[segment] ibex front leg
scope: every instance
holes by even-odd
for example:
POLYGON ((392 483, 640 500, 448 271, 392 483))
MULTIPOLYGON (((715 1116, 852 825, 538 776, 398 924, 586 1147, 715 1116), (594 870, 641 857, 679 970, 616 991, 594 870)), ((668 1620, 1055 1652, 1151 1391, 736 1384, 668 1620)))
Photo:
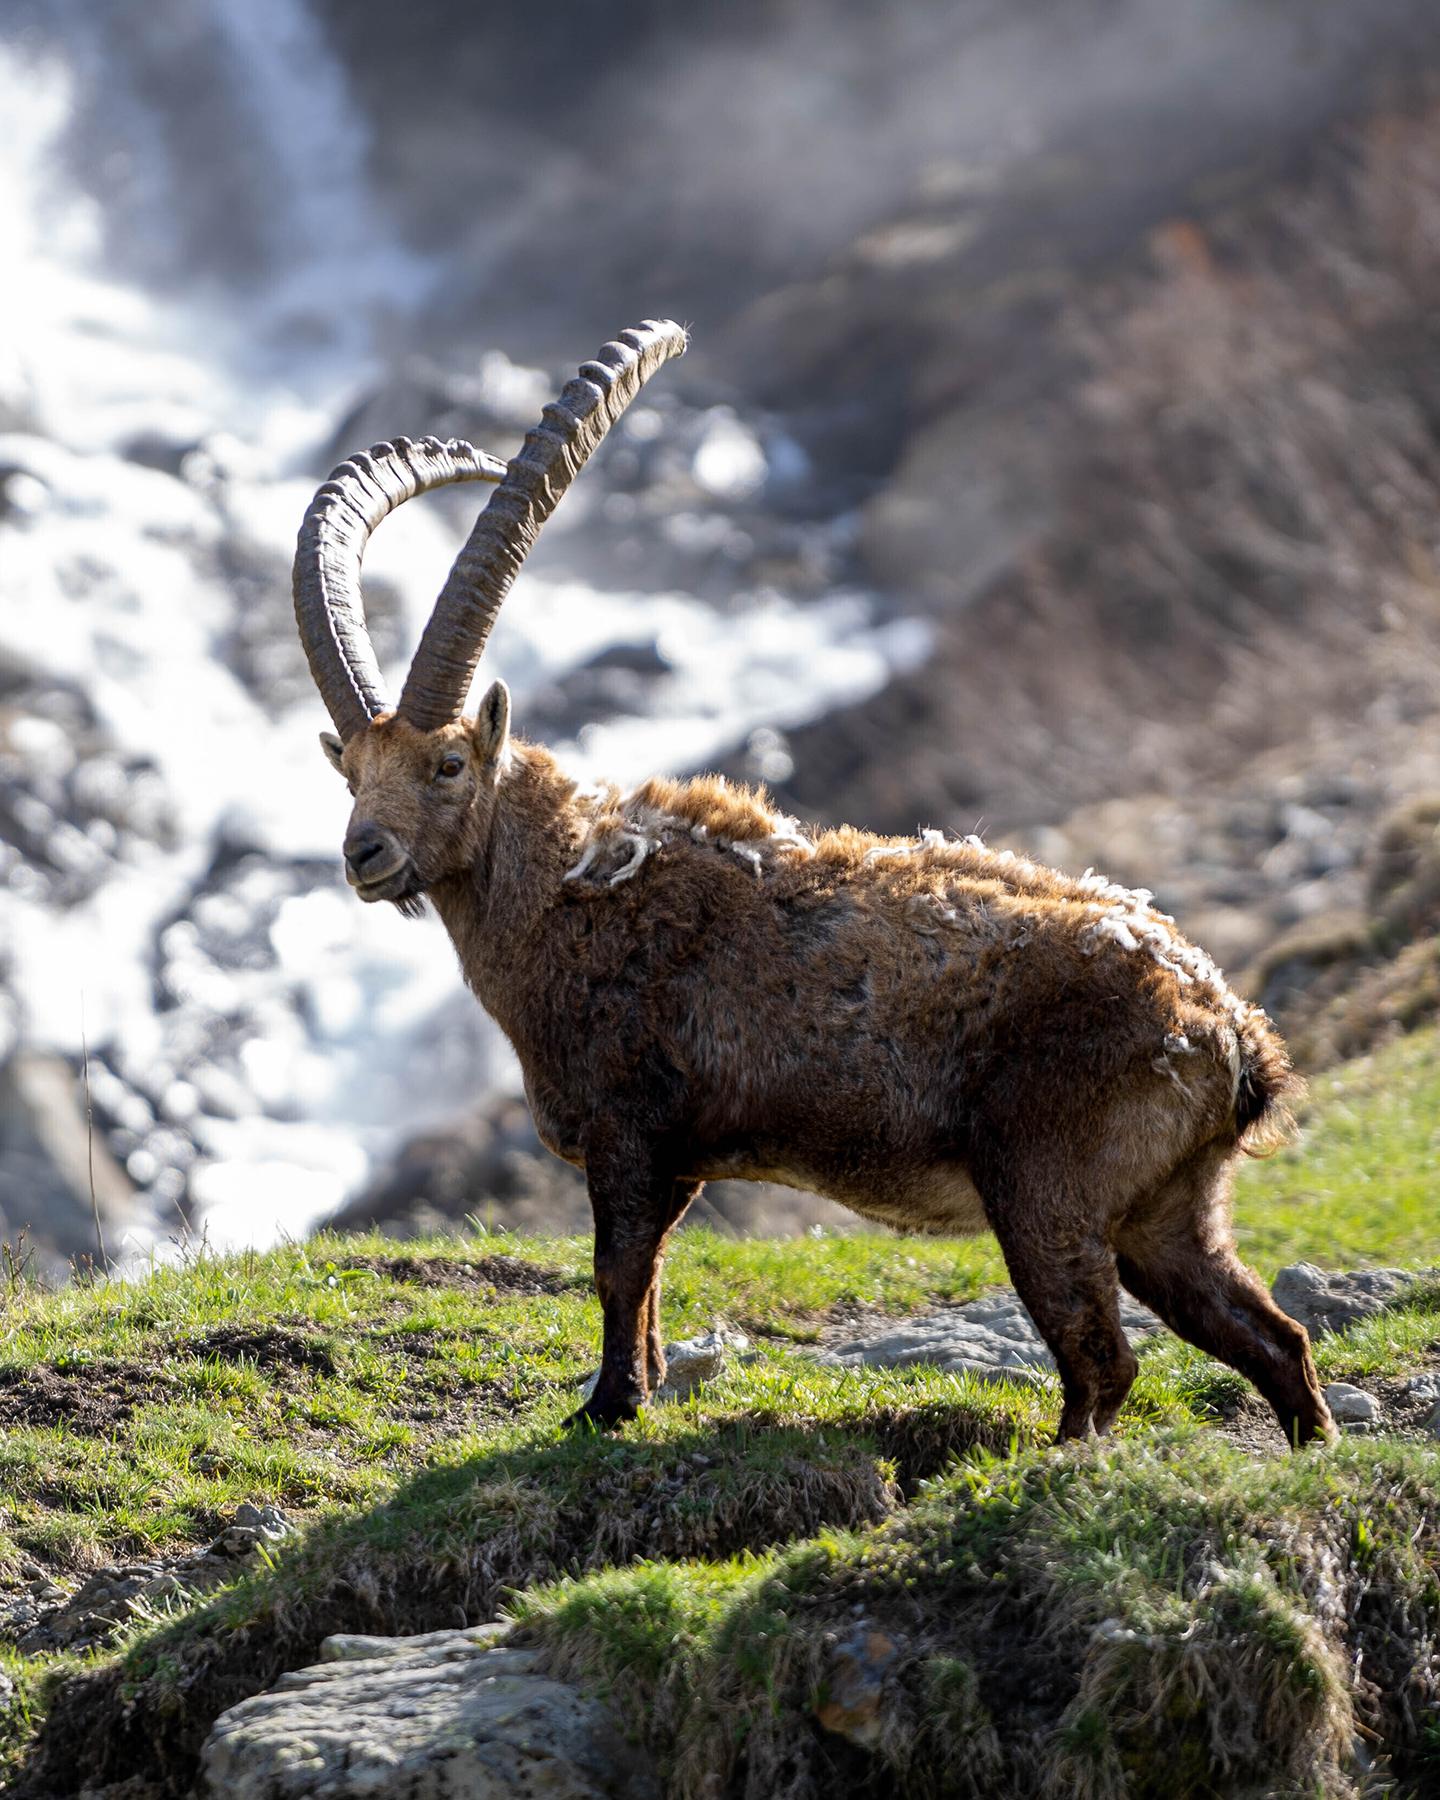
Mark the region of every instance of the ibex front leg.
POLYGON ((594 1393, 566 1423, 592 1422, 609 1426, 634 1418, 648 1396, 652 1329, 658 1337, 658 1319, 652 1319, 651 1291, 656 1287, 663 1240, 690 1193, 661 1171, 644 1145, 607 1145, 590 1148, 585 1164, 594 1220, 594 1267, 596 1288, 603 1312, 603 1346, 601 1366, 594 1393))

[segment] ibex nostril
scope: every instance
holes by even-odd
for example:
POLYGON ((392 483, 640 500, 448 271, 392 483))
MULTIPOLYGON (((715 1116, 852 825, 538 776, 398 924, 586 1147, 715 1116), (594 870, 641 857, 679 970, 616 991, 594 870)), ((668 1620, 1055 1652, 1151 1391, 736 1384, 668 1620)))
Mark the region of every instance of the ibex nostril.
POLYGON ((383 854, 385 847, 384 841, 376 837, 369 837, 345 848, 345 860, 350 869, 357 874, 383 854))

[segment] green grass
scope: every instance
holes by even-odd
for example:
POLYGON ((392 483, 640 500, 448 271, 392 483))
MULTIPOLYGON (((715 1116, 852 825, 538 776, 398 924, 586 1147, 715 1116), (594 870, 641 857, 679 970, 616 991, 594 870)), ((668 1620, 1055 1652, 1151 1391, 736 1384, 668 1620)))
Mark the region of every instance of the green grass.
POLYGON ((1328 1267, 1440 1264, 1440 1034, 1428 1029, 1318 1077, 1302 1113, 1303 1135, 1299 1143, 1244 1169, 1237 1183, 1235 1217, 1241 1252, 1268 1276, 1285 1263, 1307 1259, 1328 1267))
POLYGON ((879 1652, 885 1676, 861 1724, 869 1756, 845 1784, 864 1795, 1169 1796, 1344 1792, 1357 1722, 1387 1747, 1395 1774, 1440 1779, 1440 1761, 1418 1715, 1434 1701, 1425 1659, 1440 1640, 1440 1458, 1402 1445, 1348 1445, 1331 1454, 1255 1463, 1213 1438, 1180 1431, 1113 1448, 975 1458, 927 1486, 908 1512, 869 1530, 828 1531, 801 1545, 724 1563, 646 1564, 533 1588, 510 1606, 524 1636, 544 1647, 551 1667, 606 1695, 633 1733, 656 1748, 676 1800, 735 1790, 802 1795, 834 1792, 839 1748, 814 1729, 847 1695, 845 1663, 879 1652), (1360 1657, 1383 1688, 1358 1704, 1346 1670, 1360 1657))
MULTIPOLYGON (((1025 1542, 1056 1560, 1088 1631, 1113 1615, 1173 1646, 1221 1630, 1212 1606, 1202 1617, 1184 1543, 1217 1545, 1231 1629, 1314 1667, 1315 1702, 1276 1689, 1277 1718, 1298 1705, 1304 1754, 1320 1769, 1346 1705, 1280 1571, 1255 1562, 1263 1520, 1286 1545, 1329 1480, 1365 1542, 1387 1542, 1381 1488, 1410 1492, 1422 1452, 1375 1440, 1264 1470, 1209 1429, 1251 1392, 1237 1376, 1168 1337, 1150 1344, 1111 1460, 1040 1453, 1059 1407, 1055 1390, 989 1386, 927 1370, 829 1370, 805 1355, 825 1326, 965 1299, 1004 1276, 993 1242, 836 1235, 788 1242, 734 1242, 697 1230, 680 1234, 666 1267, 666 1336, 683 1337, 726 1319, 751 1335, 758 1353, 688 1403, 655 1411, 618 1438, 557 1433, 599 1345, 587 1239, 335 1240, 156 1269, 144 1279, 42 1294, 20 1285, 0 1291, 0 1587, 39 1566, 70 1579, 99 1561, 178 1555, 204 1543, 240 1500, 277 1502, 304 1530, 277 1558, 216 1597, 134 1625, 126 1642, 87 1658, 1 1658, 20 1695, 0 1721, 0 1770, 86 1742, 111 1780, 158 1767, 182 1793, 210 1716, 314 1655, 327 1631, 429 1629, 511 1604, 565 1666, 631 1670, 663 1720, 674 1683, 699 1697, 686 1731, 720 1757, 716 1720, 745 1721, 760 1761, 790 1754, 823 1637, 795 1630, 784 1597, 813 1576, 822 1594, 888 1557, 927 1556, 914 1532, 977 1533, 954 1568, 1016 1568, 1021 1514, 1052 1521, 1025 1542), (1094 1557, 1055 1522, 1060 1496, 1092 1533, 1094 1557), (1148 1561, 1146 1518, 1160 1519, 1161 1563, 1148 1561)), ((1430 1032, 1335 1072, 1315 1086, 1300 1146, 1240 1172, 1236 1209, 1241 1248, 1264 1274, 1300 1257, 1331 1266, 1440 1263, 1430 1195, 1440 1131, 1440 1046, 1430 1032)), ((985 1685, 992 1646, 978 1627, 946 1635, 905 1664, 882 1758, 890 1791, 925 1792, 925 1768, 995 1773, 1013 1753, 985 1685)), ((1034 1780, 1108 1795, 1141 1727, 1068 1700, 1050 1718, 1034 1780)), ((1324 1378, 1382 1378, 1437 1359, 1440 1335, 1433 1290, 1317 1351, 1324 1378)), ((969 1618, 973 1597, 949 1565, 922 1576, 969 1618)), ((1132 1682, 1134 1719, 1176 1697, 1132 1682)), ((854 1752, 830 1747, 833 1779, 855 1785, 854 1752)), ((1034 1625, 1060 1618, 1056 1596, 1033 1588, 1034 1625)), ((1062 1631, 1072 1686, 1089 1665, 1062 1631)))

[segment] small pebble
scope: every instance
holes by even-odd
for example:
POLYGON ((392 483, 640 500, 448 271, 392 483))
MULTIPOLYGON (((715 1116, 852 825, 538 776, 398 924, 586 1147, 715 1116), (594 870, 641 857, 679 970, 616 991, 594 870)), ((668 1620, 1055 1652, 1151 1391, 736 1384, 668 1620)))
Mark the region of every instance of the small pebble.
POLYGON ((1370 1425, 1379 1421, 1381 1414, 1380 1405, 1373 1396, 1348 1383, 1336 1382, 1328 1385, 1325 1390, 1325 1398, 1337 1423, 1370 1425))

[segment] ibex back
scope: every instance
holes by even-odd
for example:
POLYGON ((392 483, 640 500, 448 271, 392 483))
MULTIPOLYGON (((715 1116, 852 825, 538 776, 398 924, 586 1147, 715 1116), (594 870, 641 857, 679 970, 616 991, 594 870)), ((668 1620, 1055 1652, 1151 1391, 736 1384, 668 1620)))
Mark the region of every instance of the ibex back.
POLYGON ((1056 1358, 1063 1384, 1062 1439, 1109 1428, 1137 1372, 1116 1308, 1119 1281, 1187 1339, 1246 1374, 1272 1404, 1292 1444, 1334 1433, 1303 1329, 1284 1315, 1236 1254, 1229 1228, 1229 1178, 1237 1155, 1284 1136, 1291 1065, 1272 1027, 1150 903, 1150 896, 927 831, 915 842, 801 829, 756 793, 714 779, 651 781, 632 793, 578 786, 546 750, 510 737, 508 690, 494 682, 471 718, 462 712, 492 621, 538 530, 588 456, 652 372, 686 345, 678 326, 650 322, 610 343, 566 388, 508 466, 461 442, 397 440, 341 465, 313 502, 299 537, 296 614, 313 673, 339 734, 321 741, 356 798, 343 853, 357 895, 415 910, 427 895, 451 935, 469 986, 515 1045, 542 1140, 586 1173, 595 1222, 594 1269, 605 1324, 601 1375, 578 1418, 611 1424, 633 1417, 663 1373, 659 1282, 667 1237, 707 1178, 766 1179, 816 1189, 871 1220, 923 1232, 995 1231, 1017 1289, 1056 1358), (436 603, 395 710, 387 710, 359 599, 360 555, 379 519, 411 495, 459 479, 497 484, 436 603))

